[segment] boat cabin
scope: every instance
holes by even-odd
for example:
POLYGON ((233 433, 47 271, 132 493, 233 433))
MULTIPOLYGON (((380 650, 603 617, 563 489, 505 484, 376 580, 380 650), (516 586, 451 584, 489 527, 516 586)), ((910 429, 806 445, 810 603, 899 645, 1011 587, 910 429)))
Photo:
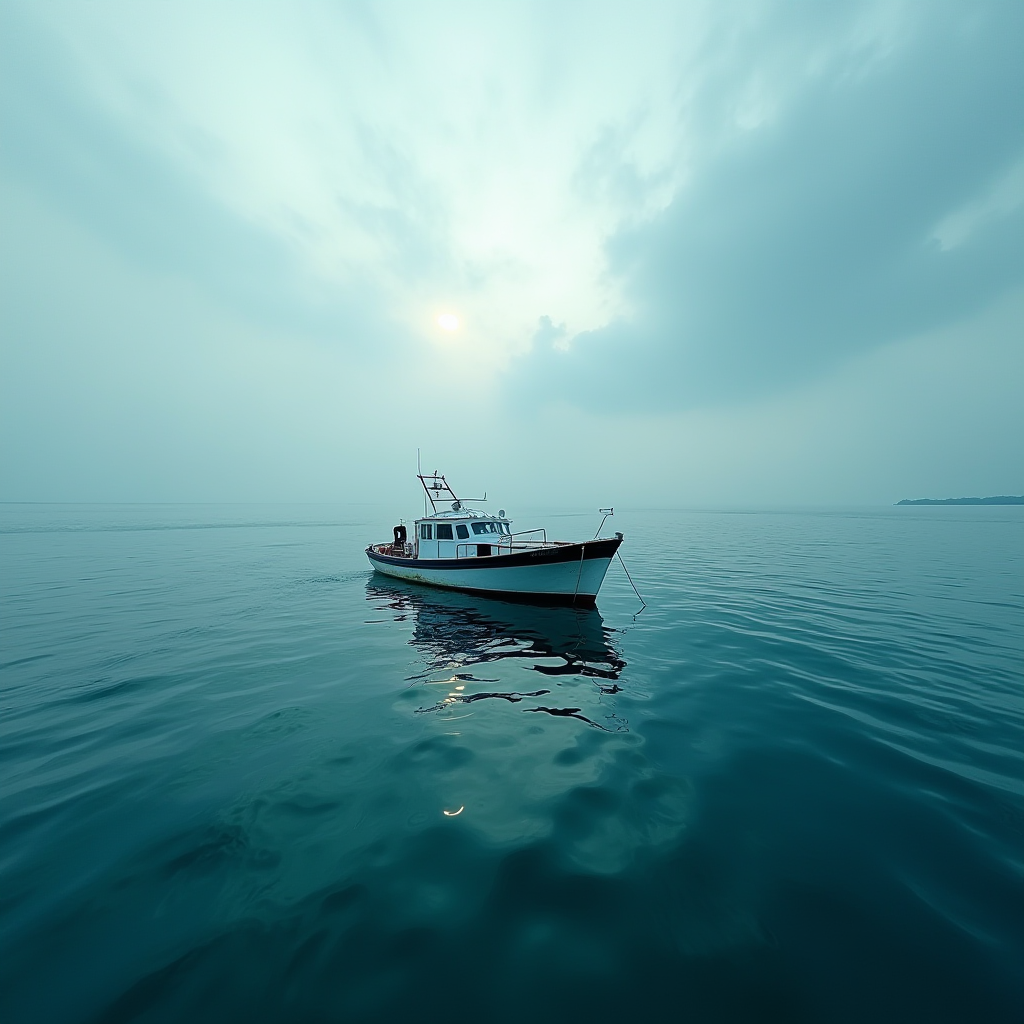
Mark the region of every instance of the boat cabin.
POLYGON ((502 545, 508 553, 511 543, 510 521, 500 516, 493 516, 461 507, 448 512, 438 512, 415 521, 413 540, 415 557, 428 559, 477 557, 497 554, 502 545))

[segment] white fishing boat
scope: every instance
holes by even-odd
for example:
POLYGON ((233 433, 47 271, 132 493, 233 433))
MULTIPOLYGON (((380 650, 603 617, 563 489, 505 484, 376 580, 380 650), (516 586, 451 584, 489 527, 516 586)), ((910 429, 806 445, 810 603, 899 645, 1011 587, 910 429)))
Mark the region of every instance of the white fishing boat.
POLYGON ((372 544, 365 551, 374 569, 384 575, 450 589, 582 607, 593 607, 611 561, 623 540, 622 534, 580 542, 549 540, 545 528, 515 532, 503 509, 495 516, 468 506, 456 496, 442 473, 417 474, 426 496, 424 516, 415 520, 411 538, 404 522, 394 527, 392 542, 372 544))

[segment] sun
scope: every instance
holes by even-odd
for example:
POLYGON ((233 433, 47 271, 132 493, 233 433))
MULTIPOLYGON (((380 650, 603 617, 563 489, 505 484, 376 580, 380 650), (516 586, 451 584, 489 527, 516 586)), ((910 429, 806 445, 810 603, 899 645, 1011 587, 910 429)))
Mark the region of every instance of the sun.
POLYGON ((437 324, 443 329, 447 331, 455 331, 459 326, 459 320, 457 316, 451 313, 444 313, 438 317, 437 324))

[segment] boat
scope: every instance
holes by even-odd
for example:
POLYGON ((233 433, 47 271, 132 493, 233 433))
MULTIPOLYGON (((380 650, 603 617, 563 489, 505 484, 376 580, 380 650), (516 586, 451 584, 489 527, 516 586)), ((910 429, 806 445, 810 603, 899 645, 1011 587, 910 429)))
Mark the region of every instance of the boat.
MULTIPOLYGON (((579 542, 548 540, 545 527, 515 532, 503 509, 495 516, 466 505, 454 492, 443 474, 430 474, 416 473, 425 493, 424 516, 415 519, 411 538, 404 521, 393 527, 393 541, 368 545, 365 552, 373 568, 383 575, 423 584, 507 599, 592 608, 611 562, 623 540, 622 534, 579 542)), ((607 508, 602 526, 613 510, 607 508)))

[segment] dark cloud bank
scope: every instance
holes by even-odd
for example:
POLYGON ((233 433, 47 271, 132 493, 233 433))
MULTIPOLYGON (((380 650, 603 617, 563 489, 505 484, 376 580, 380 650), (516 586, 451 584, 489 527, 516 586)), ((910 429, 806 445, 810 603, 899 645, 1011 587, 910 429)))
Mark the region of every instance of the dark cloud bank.
MULTIPOLYGON (((544 316, 531 353, 514 367, 507 383, 516 395, 633 409, 677 409, 737 400, 785 388, 826 370, 852 354, 969 316, 1024 279, 1024 211, 1019 207, 981 220, 961 243, 942 250, 934 231, 944 218, 986 195, 1024 156, 1024 63, 1020 59, 1024 6, 1008 4, 918 7, 917 22, 890 54, 852 54, 833 62, 762 126, 713 144, 671 206, 654 221, 619 234, 608 243, 609 268, 624 286, 636 315, 575 337, 567 352, 555 345, 559 333, 544 316)), ((773 41, 762 36, 746 56, 753 68, 773 41)))

